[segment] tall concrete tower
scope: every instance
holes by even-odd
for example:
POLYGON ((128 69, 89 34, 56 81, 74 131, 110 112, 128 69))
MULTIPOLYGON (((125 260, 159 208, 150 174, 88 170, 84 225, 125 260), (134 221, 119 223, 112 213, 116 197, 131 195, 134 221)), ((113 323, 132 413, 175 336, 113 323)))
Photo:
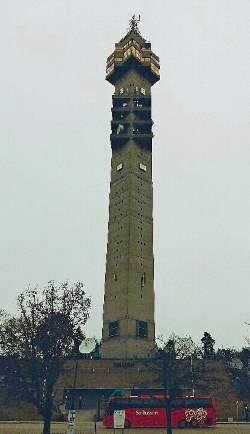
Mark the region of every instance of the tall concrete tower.
POLYGON ((108 236, 103 314, 103 325, 101 354, 102 358, 121 358, 125 359, 146 358, 153 350, 155 342, 154 302, 153 222, 152 149, 151 86, 159 80, 159 59, 151 50, 151 44, 142 37, 138 29, 138 22, 134 15, 130 22, 130 28, 128 32, 115 46, 115 50, 107 59, 106 79, 115 86, 113 97, 111 132, 110 140, 112 149, 108 236))

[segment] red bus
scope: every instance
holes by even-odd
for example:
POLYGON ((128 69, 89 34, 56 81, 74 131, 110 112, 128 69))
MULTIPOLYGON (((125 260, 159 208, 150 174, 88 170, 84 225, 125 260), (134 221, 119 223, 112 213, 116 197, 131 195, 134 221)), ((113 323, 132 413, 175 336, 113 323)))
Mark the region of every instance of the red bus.
MULTIPOLYGON (((115 410, 125 410, 125 428, 149 428, 153 427, 166 428, 166 400, 164 396, 160 395, 143 395, 141 396, 114 397, 109 400, 103 420, 104 427, 113 428, 113 415, 115 410)), ((184 398, 171 399, 171 419, 173 428, 198 427, 207 427, 216 424, 216 417, 215 404, 213 398, 209 397, 201 397, 197 398, 189 397, 184 398)))

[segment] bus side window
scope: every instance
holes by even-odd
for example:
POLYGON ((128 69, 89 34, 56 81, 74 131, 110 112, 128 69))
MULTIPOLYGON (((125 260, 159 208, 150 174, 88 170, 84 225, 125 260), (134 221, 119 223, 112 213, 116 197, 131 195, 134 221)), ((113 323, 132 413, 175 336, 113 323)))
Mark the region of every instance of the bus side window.
POLYGON ((178 407, 177 400, 171 400, 171 410, 176 410, 178 407))
POLYGON ((183 400, 180 399, 176 400, 176 407, 179 408, 185 408, 186 406, 186 400, 183 400))
POLYGON ((109 405, 107 409, 107 410, 106 414, 109 415, 113 415, 113 409, 111 405, 109 405))
POLYGON ((128 403, 127 407, 134 408, 142 408, 143 404, 143 400, 141 399, 132 399, 128 401, 128 403))
POLYGON ((117 399, 119 400, 115 400, 113 404, 114 405, 114 409, 117 410, 121 410, 125 409, 129 407, 129 403, 130 401, 126 399, 117 399))
POLYGON ((202 407, 207 408, 212 406, 211 402, 209 400, 205 399, 188 399, 186 400, 185 401, 185 407, 188 408, 197 408, 202 407))
POLYGON ((143 407, 148 408, 156 408, 157 406, 157 405, 154 399, 145 399, 143 405, 143 407))

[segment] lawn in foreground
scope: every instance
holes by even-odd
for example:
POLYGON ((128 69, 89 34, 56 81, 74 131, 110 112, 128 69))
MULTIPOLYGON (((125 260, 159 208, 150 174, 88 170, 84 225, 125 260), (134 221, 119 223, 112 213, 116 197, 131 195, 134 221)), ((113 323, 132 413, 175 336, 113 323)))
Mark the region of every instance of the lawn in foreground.
MULTIPOLYGON (((184 430, 176 429, 172 430, 174 434, 222 434, 250 434, 250 424, 248 425, 219 425, 216 427, 205 429, 190 429, 184 430)), ((42 424, 38 422, 0 422, 0 434, 41 434, 42 430, 42 424)), ((130 429, 123 431, 123 434, 165 434, 167 431, 160 429, 130 429)), ((87 434, 94 434, 94 423, 81 423, 77 428, 76 432, 87 434)), ((67 423, 53 423, 51 432, 56 433, 66 433, 67 429, 67 423)), ((98 422, 97 427, 97 434, 113 434, 113 429, 103 429, 102 424, 98 422)))

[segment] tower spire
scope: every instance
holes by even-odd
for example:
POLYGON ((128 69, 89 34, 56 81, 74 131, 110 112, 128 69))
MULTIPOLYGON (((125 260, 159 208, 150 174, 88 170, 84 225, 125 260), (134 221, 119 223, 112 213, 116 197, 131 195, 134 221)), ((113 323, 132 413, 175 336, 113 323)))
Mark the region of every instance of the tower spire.
POLYGON ((138 15, 138 19, 135 14, 131 17, 131 18, 129 22, 129 31, 134 31, 134 32, 139 34, 139 35, 141 34, 139 29, 138 24, 140 21, 140 15, 138 15))

